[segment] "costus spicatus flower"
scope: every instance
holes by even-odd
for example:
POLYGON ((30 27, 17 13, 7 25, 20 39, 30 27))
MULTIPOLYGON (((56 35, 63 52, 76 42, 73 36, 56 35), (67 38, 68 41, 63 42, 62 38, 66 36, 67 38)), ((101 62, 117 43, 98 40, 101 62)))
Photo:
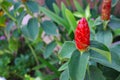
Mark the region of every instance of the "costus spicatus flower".
POLYGON ((75 40, 76 46, 78 50, 83 52, 83 51, 87 50, 87 49, 90 44, 90 31, 88 23, 86 19, 84 18, 82 18, 78 23, 77 27, 75 31, 75 40))
POLYGON ((112 0, 103 0, 102 4, 101 15, 101 19, 107 21, 105 20, 110 20, 110 16, 111 8, 111 4, 112 0))

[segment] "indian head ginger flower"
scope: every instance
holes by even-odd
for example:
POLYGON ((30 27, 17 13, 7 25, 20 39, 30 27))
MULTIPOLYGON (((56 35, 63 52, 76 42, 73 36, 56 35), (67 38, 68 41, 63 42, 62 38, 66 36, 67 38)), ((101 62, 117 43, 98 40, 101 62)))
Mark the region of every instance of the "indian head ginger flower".
POLYGON ((103 0, 102 4, 101 15, 101 19, 106 21, 109 20, 110 20, 110 16, 111 8, 111 4, 112 0, 103 0))
POLYGON ((84 18, 83 18, 78 22, 77 29, 76 27, 74 38, 75 36, 75 41, 77 49, 82 52, 87 50, 87 49, 90 44, 90 31, 88 23, 86 19, 84 18))

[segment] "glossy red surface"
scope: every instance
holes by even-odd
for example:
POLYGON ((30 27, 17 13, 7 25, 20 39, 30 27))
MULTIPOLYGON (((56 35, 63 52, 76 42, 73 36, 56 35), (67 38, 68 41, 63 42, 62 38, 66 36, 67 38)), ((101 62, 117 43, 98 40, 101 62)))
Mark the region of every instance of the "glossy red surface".
POLYGON ((90 44, 90 31, 87 20, 84 18, 82 18, 79 22, 75 31, 75 41, 77 49, 81 51, 85 51, 90 44))

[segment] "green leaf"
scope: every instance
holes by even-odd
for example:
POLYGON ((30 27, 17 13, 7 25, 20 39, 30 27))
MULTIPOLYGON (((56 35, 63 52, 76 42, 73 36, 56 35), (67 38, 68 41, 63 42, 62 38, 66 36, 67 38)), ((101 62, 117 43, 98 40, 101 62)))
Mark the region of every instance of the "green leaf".
POLYGON ((48 9, 51 9, 49 10, 54 11, 53 9, 53 5, 51 4, 55 3, 55 0, 45 0, 45 3, 48 9))
POLYGON ((23 37, 30 38, 29 32, 27 28, 27 25, 23 26, 22 26, 21 30, 23 35, 25 36, 23 37))
POLYGON ((38 54, 39 53, 43 50, 44 42, 40 41, 42 42, 37 43, 35 46, 35 50, 38 54))
POLYGON ((54 3, 53 4, 53 8, 55 13, 59 15, 60 11, 59 7, 54 3))
POLYGON ((89 59, 89 52, 85 52, 81 55, 80 56, 80 52, 76 50, 73 54, 70 61, 68 66, 69 68, 69 72, 71 80, 84 80, 85 75, 87 66, 89 59))
POLYGON ((103 67, 99 67, 102 71, 104 75, 106 78, 106 80, 115 80, 119 74, 119 72, 111 68, 105 66, 99 65, 103 67))
POLYGON ((38 24, 38 20, 35 18, 31 18, 33 19, 30 19, 27 25, 27 26, 31 39, 35 40, 38 36, 39 31, 38 24))
POLYGON ((120 29, 118 29, 114 30, 114 32, 115 36, 119 36, 120 34, 120 29))
POLYGON ((59 56, 61 59, 66 58, 70 58, 72 54, 76 49, 75 44, 73 41, 66 41, 63 45, 59 53, 59 56))
POLYGON ((58 32, 58 29, 56 25, 51 21, 45 21, 41 24, 43 29, 46 33, 46 34, 51 35, 57 35, 58 34, 57 30, 58 32))
POLYGON ((13 12, 11 11, 10 13, 9 8, 12 4, 8 3, 10 2, 4 1, 1 5, 2 10, 7 13, 6 14, 6 15, 15 22, 17 21, 14 15, 10 14, 13 12))
POLYGON ((83 14, 85 14, 83 9, 80 4, 77 0, 74 0, 74 3, 77 10, 80 14, 80 15, 84 17, 85 15, 83 14))
POLYGON ((4 0, 0 0, 0 5, 3 1, 4 0))
POLYGON ((6 21, 6 17, 5 16, 1 16, 0 19, 0 29, 2 27, 6 27, 6 23, 5 25, 6 21))
POLYGON ((26 14, 26 12, 24 11, 22 12, 21 12, 19 16, 17 18, 17 23, 18 27, 20 27, 23 19, 26 14))
POLYGON ((61 5, 61 9, 62 15, 64 19, 67 19, 65 13, 66 7, 64 3, 62 1, 61 5))
POLYGON ((116 7, 115 6, 118 2, 120 0, 112 0, 112 7, 116 7))
POLYGON ((55 73, 54 75, 60 76, 59 75, 59 73, 57 69, 53 64, 49 63, 49 61, 44 59, 45 58, 39 58, 39 59, 41 63, 46 65, 49 69, 55 73))
POLYGON ((60 76, 60 80, 69 80, 69 70, 67 68, 66 70, 62 72, 60 76))
POLYGON ((83 8, 84 10, 85 8, 88 4, 87 0, 82 0, 83 8))
POLYGON ((38 24, 38 20, 35 18, 31 18, 28 23, 27 26, 23 26, 22 29, 21 29, 25 37, 29 39, 30 40, 34 40, 38 37, 39 29, 38 24))
POLYGON ((111 55, 109 49, 103 44, 96 41, 91 41, 90 49, 91 49, 105 57, 107 60, 111 62, 111 55))
POLYGON ((106 31, 99 30, 96 34, 95 39, 99 42, 100 42, 106 45, 106 46, 110 46, 113 40, 112 32, 109 30, 104 30, 106 31))
POLYGON ((66 8, 65 12, 67 19, 70 25, 70 29, 74 32, 75 29, 77 25, 77 23, 74 16, 73 16, 72 12, 67 9, 66 8))
POLYGON ((116 80, 120 80, 120 75, 119 75, 116 80))
MULTIPOLYGON (((89 18, 88 22, 91 33, 95 35, 95 29, 94 20, 90 19, 89 18)), ((91 35, 90 39, 92 37, 91 35)))
POLYGON ((12 6, 12 3, 8 1, 6 1, 4 0, 1 5, 4 5, 7 9, 12 6))
POLYGON ((27 1, 27 3, 26 4, 30 11, 34 12, 32 13, 39 12, 38 4, 34 1, 27 1))
POLYGON ((44 53, 43 54, 45 59, 48 58, 49 58, 49 57, 52 53, 55 47, 56 47, 56 43, 54 42, 50 42, 52 43, 48 44, 46 48, 44 53))
POLYGON ((19 2, 15 2, 14 5, 14 9, 15 13, 18 11, 21 5, 21 3, 19 2))
POLYGON ((99 25, 103 23, 100 16, 97 18, 96 19, 94 23, 94 25, 99 25))
POLYGON ((108 25, 112 30, 115 30, 120 29, 120 19, 116 18, 115 16, 111 16, 111 19, 108 25))
POLYGON ((97 48, 92 47, 89 49, 91 49, 99 53, 105 57, 111 62, 111 56, 110 52, 102 50, 97 48))
POLYGON ((67 62, 63 64, 62 65, 58 70, 58 71, 62 71, 68 68, 68 62, 67 62))
POLYGON ((46 15, 52 19, 52 20, 66 28, 68 31, 69 29, 69 25, 66 21, 66 20, 63 19, 56 14, 47 9, 43 7, 40 7, 40 10, 46 15))
POLYGON ((13 26, 14 26, 14 22, 12 21, 10 21, 5 29, 5 30, 8 36, 9 35, 10 37, 10 32, 13 26))
POLYGON ((116 36, 120 35, 120 19, 116 18, 115 16, 111 16, 111 19, 108 25, 108 27, 109 27, 114 31, 115 35, 116 36))
POLYGON ((74 15, 76 17, 80 18, 84 17, 81 13, 77 12, 74 12, 73 16, 74 15))
POLYGON ((17 39, 11 38, 9 41, 9 48, 12 52, 16 52, 18 50, 19 44, 17 39))
POLYGON ((89 19, 91 16, 90 10, 90 6, 88 5, 85 10, 85 15, 86 19, 89 19))
POLYGON ((90 66, 89 68, 89 72, 86 73, 89 75, 87 75, 85 80, 106 80, 101 70, 98 68, 94 66, 90 66))
MULTIPOLYGON (((120 49, 120 45, 116 45, 110 48, 111 58, 111 63, 107 60, 105 59, 107 58, 105 58, 101 55, 96 52, 92 51, 90 52, 92 53, 91 58, 93 60, 96 62, 97 62, 103 65, 114 69, 120 72, 120 53, 119 55, 120 49)), ((100 44, 98 44, 95 46, 99 45, 100 47, 100 44)), ((101 45, 101 47, 102 47, 102 46, 101 45)), ((104 47, 104 49, 105 49, 105 48, 104 47)))

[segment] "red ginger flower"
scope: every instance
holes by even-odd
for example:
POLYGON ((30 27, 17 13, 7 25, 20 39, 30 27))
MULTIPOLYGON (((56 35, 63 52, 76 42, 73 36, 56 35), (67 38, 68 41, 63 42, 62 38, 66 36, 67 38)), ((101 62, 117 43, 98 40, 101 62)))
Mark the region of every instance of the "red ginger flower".
POLYGON ((85 51, 90 44, 90 30, 86 19, 84 18, 82 18, 79 22, 75 31, 75 41, 77 49, 81 51, 85 51))
POLYGON ((111 2, 113 1, 109 0, 103 0, 102 4, 101 17, 102 20, 110 20, 110 16, 111 8, 111 2))

